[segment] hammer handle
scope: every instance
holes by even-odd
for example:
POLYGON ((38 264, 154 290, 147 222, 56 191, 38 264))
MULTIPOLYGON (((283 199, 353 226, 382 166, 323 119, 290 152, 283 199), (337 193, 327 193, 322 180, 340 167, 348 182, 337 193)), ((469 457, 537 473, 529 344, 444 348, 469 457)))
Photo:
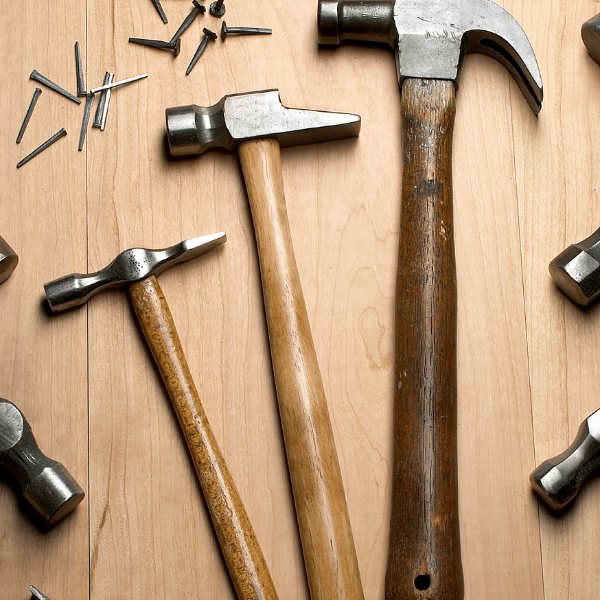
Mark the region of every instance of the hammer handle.
POLYGON ((240 143, 238 150, 248 193, 256 236, 272 362, 281 420, 311 600, 364 600, 338 459, 323 386, 294 255, 284 195, 279 143, 271 138, 240 143))
POLYGON ((129 291, 134 310, 172 402, 188 447, 234 587, 240 600, 277 600, 277 595, 261 550, 238 491, 225 462, 203 408, 189 369, 173 319, 159 284, 155 276, 150 277, 129 287, 129 291))
POLYGON ((454 250, 451 166, 451 150, 455 111, 455 91, 453 82, 415 79, 405 79, 402 90, 403 153, 404 157, 399 259, 397 281, 393 483, 390 537, 385 596, 386 600, 457 600, 464 597, 458 520, 456 366, 456 274, 454 250))

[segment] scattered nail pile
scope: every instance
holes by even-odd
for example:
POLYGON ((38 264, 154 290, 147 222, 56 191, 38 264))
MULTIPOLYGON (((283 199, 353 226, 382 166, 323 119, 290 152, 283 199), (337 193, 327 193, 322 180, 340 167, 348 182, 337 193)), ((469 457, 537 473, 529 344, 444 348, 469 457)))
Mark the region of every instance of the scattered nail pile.
MULTIPOLYGON (((86 91, 79 43, 75 42, 75 56, 77 91, 76 96, 67 91, 36 71, 32 71, 30 78, 60 94, 79 105, 83 102, 80 98, 85 97, 84 112, 78 146, 80 152, 83 148, 95 97, 100 92, 100 96, 92 126, 104 131, 106 124, 112 89, 119 86, 147 77, 145 74, 114 82, 114 74, 106 71, 102 86, 86 91)), ((129 38, 129 42, 163 50, 173 51, 174 58, 179 55, 181 46, 181 36, 189 27, 197 16, 206 12, 206 8, 197 0, 192 0, 193 8, 169 41, 153 40, 141 38, 129 38)), ((221 38, 224 42, 229 35, 251 35, 272 34, 272 29, 251 27, 228 27, 224 20, 221 27, 221 38)), ((186 76, 189 74, 204 52, 210 41, 214 41, 219 36, 208 28, 203 28, 204 35, 186 71, 186 76)), ((18 169, 68 133, 63 128, 18 162, 18 169)), ((15 142, 20 143, 42 90, 36 88, 15 142)), ((219 18, 225 14, 224 0, 215 0, 210 6, 209 12, 213 16, 219 18)), ((168 22, 159 0, 151 0, 164 23, 168 22)))
MULTIPOLYGON (((99 127, 103 131, 105 127, 112 88, 126 84, 147 77, 147 73, 113 83, 114 74, 106 72, 102 86, 86 91, 83 72, 81 56, 78 42, 75 42, 75 56, 77 91, 77 96, 72 94, 35 70, 31 73, 30 78, 78 104, 82 102, 78 96, 84 96, 86 100, 78 147, 79 152, 83 149, 85 138, 94 100, 95 94, 100 93, 100 98, 92 127, 99 127)), ((43 143, 24 158, 16 164, 18 169, 58 140, 68 134, 62 127, 57 133, 43 143)), ((18 134, 16 142, 20 144, 42 90, 40 88, 36 88, 33 96, 18 134)))
MULTIPOLYGON (((172 51, 175 58, 180 52, 180 38, 183 33, 192 23, 198 15, 206 12, 206 8, 197 0, 192 0, 193 6, 192 10, 182 23, 169 42, 165 41, 131 37, 128 42, 163 50, 172 51)), ((230 35, 251 35, 272 34, 272 29, 251 27, 228 27, 224 20, 221 29, 221 37, 223 41, 230 35)), ((204 35, 186 71, 186 76, 189 74, 205 50, 209 42, 217 39, 217 34, 207 28, 203 28, 204 35)), ((217 0, 210 5, 209 13, 213 16, 219 18, 223 16, 225 12, 224 0, 217 0)), ((159 0, 151 0, 165 24, 168 22, 159 0)))

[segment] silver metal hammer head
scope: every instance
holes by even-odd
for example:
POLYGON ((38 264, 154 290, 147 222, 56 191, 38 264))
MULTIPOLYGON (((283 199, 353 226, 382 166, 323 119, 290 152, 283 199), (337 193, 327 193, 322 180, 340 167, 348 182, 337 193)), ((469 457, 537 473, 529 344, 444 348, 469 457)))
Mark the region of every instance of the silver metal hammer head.
POLYGON ((166 122, 170 151, 173 156, 199 154, 213 148, 234 152, 240 142, 264 138, 276 138, 282 147, 307 144, 359 136, 360 120, 359 115, 287 108, 282 105, 278 90, 274 89, 225 96, 213 106, 203 107, 192 105, 166 109, 166 122))
POLYGON ((590 55, 596 62, 600 64, 600 14, 597 14, 583 24, 581 31, 582 39, 590 55))
POLYGON ((600 294, 600 229, 598 229, 591 236, 580 242, 572 245, 567 248, 551 261, 549 268, 550 273, 556 284, 569 298, 578 304, 586 306, 595 300, 600 294))
POLYGON ((115 260, 104 269, 88 275, 72 274, 55 280, 44 285, 48 302, 52 311, 56 312, 80 305, 104 288, 130 284, 144 280, 152 275, 157 276, 167 268, 195 258, 226 242, 226 233, 217 233, 187 240, 166 249, 154 250, 140 248, 128 249, 119 254, 115 260))
POLYGON ((543 94, 541 76, 533 49, 521 27, 507 11, 490 0, 381 0, 367 2, 360 0, 320 0, 318 11, 319 44, 337 45, 344 41, 369 41, 389 44, 396 52, 398 76, 400 83, 406 78, 439 79, 457 81, 464 53, 475 52, 485 54, 497 59, 510 71, 536 115, 540 111, 543 94))

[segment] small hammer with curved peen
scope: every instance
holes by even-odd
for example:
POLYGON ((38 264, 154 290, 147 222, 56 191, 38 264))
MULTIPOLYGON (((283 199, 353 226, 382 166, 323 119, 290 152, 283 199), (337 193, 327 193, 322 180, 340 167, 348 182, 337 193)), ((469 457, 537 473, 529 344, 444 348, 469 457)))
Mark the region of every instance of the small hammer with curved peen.
POLYGON ((184 241, 163 251, 137 248, 124 251, 106 268, 88 275, 74 274, 52 281, 44 286, 49 305, 56 312, 83 304, 91 297, 105 288, 126 285, 135 313, 158 368, 180 423, 215 530, 226 563, 239 600, 278 600, 266 563, 242 501, 217 442, 202 405, 188 366, 174 322, 157 278, 164 269, 199 256, 224 243, 226 239, 224 232, 184 241))
POLYGON ((540 112, 542 97, 542 81, 532 47, 518 23, 503 8, 488 0, 320 0, 318 12, 319 44, 336 45, 343 41, 376 42, 390 46, 395 52, 398 77, 402 92, 403 142, 404 157, 399 259, 396 294, 396 337, 394 443, 391 528, 385 591, 386 600, 404 599, 434 600, 463 598, 463 584, 458 523, 456 353, 456 273, 454 253, 451 160, 456 84, 464 55, 472 51, 489 55, 507 67, 535 113, 540 112))

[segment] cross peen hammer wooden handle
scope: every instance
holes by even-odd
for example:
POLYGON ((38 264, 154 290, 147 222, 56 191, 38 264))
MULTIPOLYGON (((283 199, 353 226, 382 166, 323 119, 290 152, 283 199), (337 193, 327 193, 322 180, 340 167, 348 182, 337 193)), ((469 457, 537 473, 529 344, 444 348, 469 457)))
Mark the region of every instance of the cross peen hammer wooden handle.
POLYGON ((257 242, 272 361, 282 426, 309 587, 312 600, 363 600, 363 593, 338 460, 327 405, 293 250, 284 195, 279 142, 273 138, 240 142, 238 150, 249 198, 257 242))
POLYGON ((240 600, 277 600, 277 595, 261 550, 238 491, 217 443, 203 408, 189 369, 173 319, 157 279, 153 275, 128 287, 134 310, 168 392, 185 438, 234 587, 240 600))
POLYGON ((385 591, 386 600, 459 600, 464 596, 458 520, 456 366, 456 273, 454 251, 451 167, 451 152, 455 110, 455 90, 453 82, 415 79, 405 79, 402 90, 403 154, 402 208, 397 286, 393 480, 391 529, 385 591))

